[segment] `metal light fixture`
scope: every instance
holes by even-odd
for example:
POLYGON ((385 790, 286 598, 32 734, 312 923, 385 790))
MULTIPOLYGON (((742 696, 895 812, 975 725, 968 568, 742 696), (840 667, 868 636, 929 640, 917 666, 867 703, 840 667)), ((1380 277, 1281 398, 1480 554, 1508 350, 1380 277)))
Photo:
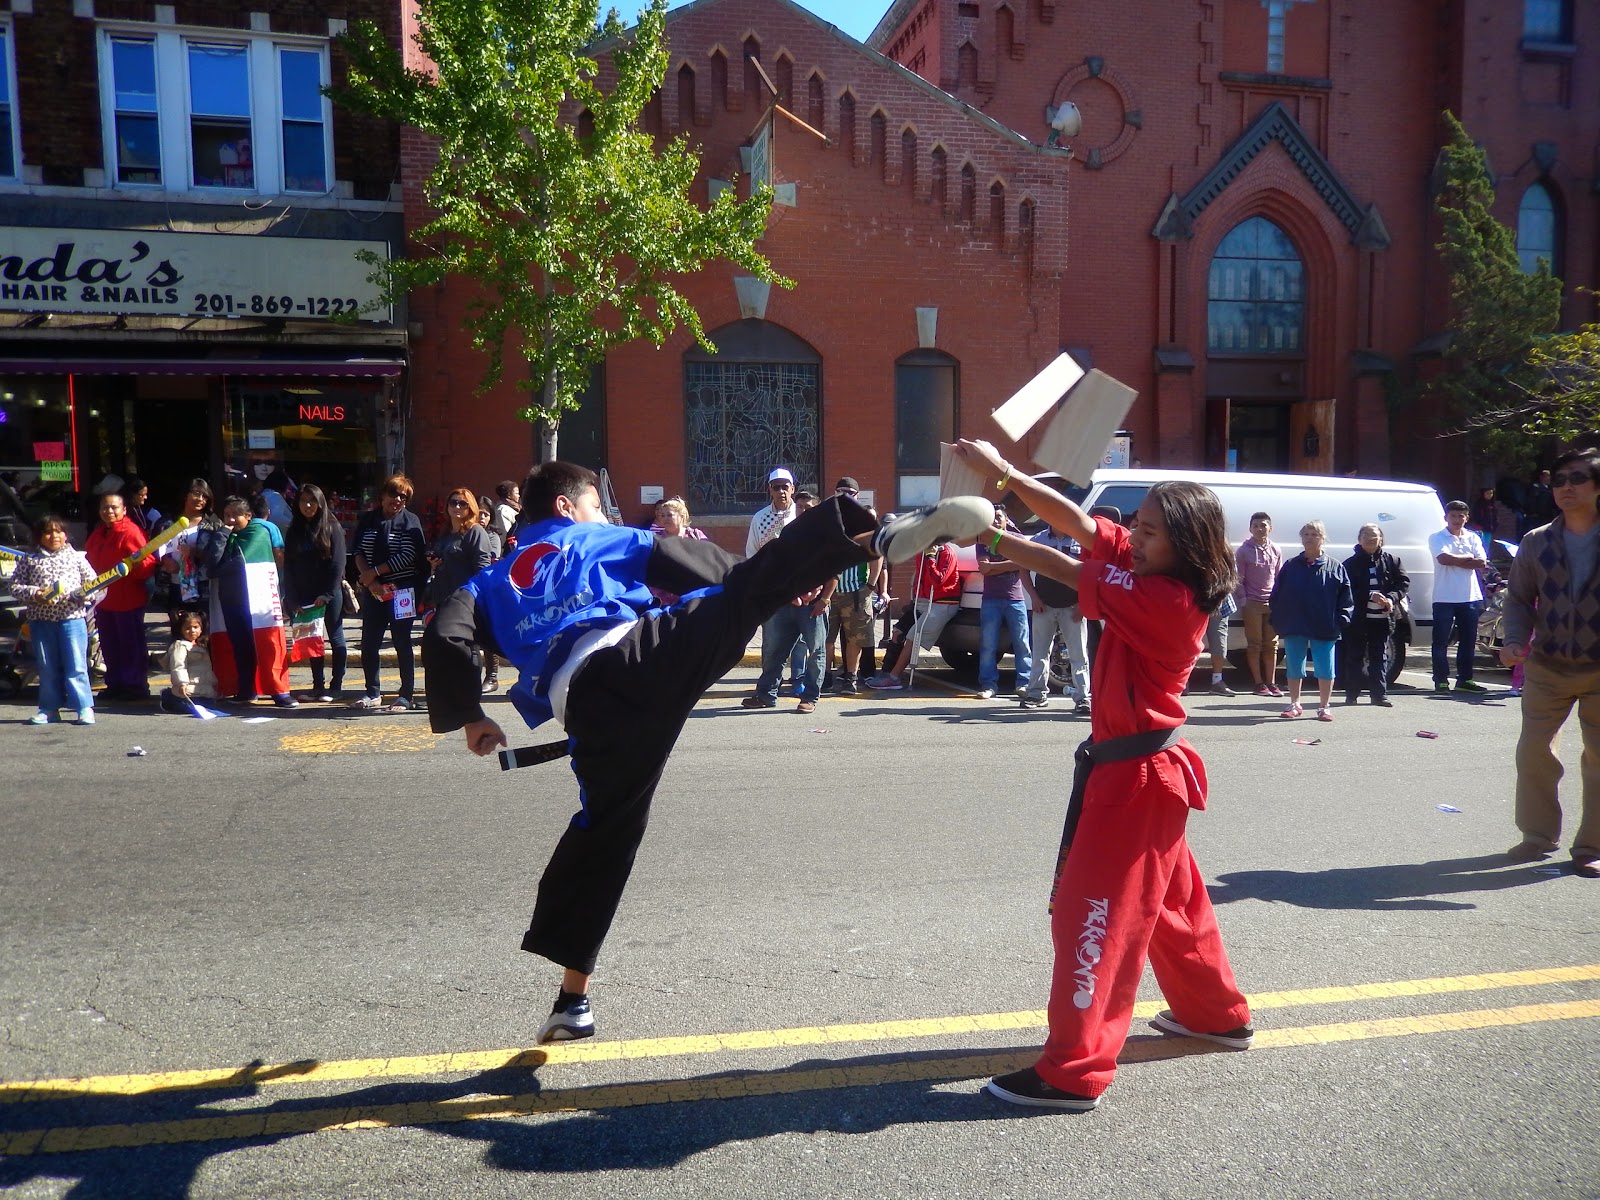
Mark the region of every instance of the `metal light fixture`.
POLYGON ((1046 115, 1051 128, 1047 144, 1054 146, 1062 144, 1063 139, 1071 139, 1081 132, 1082 122, 1080 110, 1072 101, 1066 100, 1057 108, 1047 108, 1046 115))

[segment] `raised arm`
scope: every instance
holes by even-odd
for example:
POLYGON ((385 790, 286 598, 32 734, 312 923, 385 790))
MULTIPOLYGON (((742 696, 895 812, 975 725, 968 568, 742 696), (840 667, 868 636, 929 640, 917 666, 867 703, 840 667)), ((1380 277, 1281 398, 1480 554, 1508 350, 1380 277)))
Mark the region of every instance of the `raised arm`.
MULTIPOLYGON (((971 467, 1000 485, 1000 492, 1008 488, 1016 493, 1032 511, 1058 532, 1070 536, 1088 551, 1092 549, 1097 535, 1094 521, 1083 509, 1053 489, 1014 469, 988 441, 963 439, 956 443, 955 451, 971 467)), ((1042 569, 1023 559, 1012 559, 1032 569, 1042 569)), ((1045 570, 1046 575, 1058 578, 1053 571, 1045 570)), ((1050 551, 1063 560, 1068 556, 1050 551)))
MULTIPOLYGON (((1000 533, 996 552, 1004 554, 1010 570, 1020 568, 1025 571, 1033 571, 1073 587, 1077 586, 1082 565, 1079 560, 1016 533, 1000 533)), ((979 536, 986 548, 994 547, 995 538, 993 532, 979 536)))

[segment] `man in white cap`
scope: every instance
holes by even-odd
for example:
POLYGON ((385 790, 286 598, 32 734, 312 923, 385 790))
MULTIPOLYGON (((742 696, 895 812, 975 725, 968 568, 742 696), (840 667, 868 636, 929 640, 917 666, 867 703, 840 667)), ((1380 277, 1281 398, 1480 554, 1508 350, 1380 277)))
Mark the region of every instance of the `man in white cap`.
MULTIPOLYGON (((753 694, 741 701, 744 708, 776 708, 778 686, 784 664, 802 635, 801 618, 809 612, 810 597, 797 597, 790 605, 776 611, 762 626, 762 670, 753 694)), ((753 516, 747 536, 746 557, 750 557, 780 534, 800 513, 795 501, 795 479, 788 469, 780 467, 769 472, 767 485, 770 502, 753 516)), ((817 689, 806 689, 805 681, 797 677, 800 712, 814 711, 821 674, 819 660, 817 689)))
POLYGON ((758 511, 751 519, 744 556, 751 557, 763 546, 778 535, 799 514, 794 503, 795 479, 788 469, 780 467, 770 471, 767 484, 770 503, 758 511))

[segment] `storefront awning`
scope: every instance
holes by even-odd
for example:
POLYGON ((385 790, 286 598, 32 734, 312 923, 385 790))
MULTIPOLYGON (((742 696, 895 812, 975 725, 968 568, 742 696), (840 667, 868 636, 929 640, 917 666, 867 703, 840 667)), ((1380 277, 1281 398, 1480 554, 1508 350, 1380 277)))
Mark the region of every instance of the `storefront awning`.
POLYGON ((0 375, 112 375, 324 377, 394 377, 405 373, 405 360, 392 356, 328 359, 296 358, 195 358, 54 358, 0 359, 0 375))

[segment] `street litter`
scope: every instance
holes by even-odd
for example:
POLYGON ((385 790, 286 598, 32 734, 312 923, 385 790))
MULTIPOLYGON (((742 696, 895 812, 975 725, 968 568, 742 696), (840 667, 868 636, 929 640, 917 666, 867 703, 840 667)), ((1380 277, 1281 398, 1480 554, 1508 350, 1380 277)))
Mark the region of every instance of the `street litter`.
POLYGON ((241 723, 246 724, 253 724, 269 722, 278 718, 266 716, 256 716, 242 719, 241 723))
POLYGON ((1537 873, 1548 876, 1559 876, 1562 872, 1562 868, 1556 867, 1543 867, 1537 869, 1537 873))
POLYGON ((1298 745, 1313 746, 1321 744, 1321 739, 1293 738, 1292 743, 1298 745))
POLYGON ((826 729, 814 728, 808 731, 813 734, 828 734, 832 731, 826 729))
POLYGON ((1447 804, 1437 804, 1436 809, 1442 812, 1456 814, 1460 814, 1463 810, 1447 804))
POLYGON ((127 753, 127 757, 143 757, 147 755, 146 750, 140 746, 134 745, 127 753))
POLYGON ((1416 736, 1420 738, 1436 740, 1439 736, 1437 733, 1429 731, 1417 731, 1416 736))

